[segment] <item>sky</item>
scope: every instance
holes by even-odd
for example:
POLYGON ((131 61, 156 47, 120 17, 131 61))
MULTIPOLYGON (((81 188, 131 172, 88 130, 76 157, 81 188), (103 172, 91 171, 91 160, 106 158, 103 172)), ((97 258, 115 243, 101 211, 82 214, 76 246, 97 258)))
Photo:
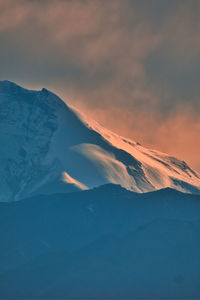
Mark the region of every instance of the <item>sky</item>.
POLYGON ((39 0, 0 0, 0 80, 8 80, 13 81, 28 88, 39 89, 43 87, 50 89, 62 97, 68 103, 78 108, 101 124, 119 134, 139 142, 144 146, 156 149, 170 154, 188 162, 193 168, 200 171, 200 54, 200 0, 39 0))

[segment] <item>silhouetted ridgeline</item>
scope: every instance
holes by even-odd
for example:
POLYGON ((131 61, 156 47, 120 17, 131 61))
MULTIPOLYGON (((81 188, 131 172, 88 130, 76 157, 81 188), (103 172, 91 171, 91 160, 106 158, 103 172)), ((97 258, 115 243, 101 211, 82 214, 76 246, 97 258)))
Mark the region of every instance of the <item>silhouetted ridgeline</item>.
POLYGON ((68 299, 72 298, 89 299, 99 298, 106 299, 200 299, 200 196, 183 193, 169 189, 143 194, 134 193, 117 186, 109 184, 91 190, 66 194, 42 195, 12 203, 0 203, 0 218, 1 222, 0 231, 0 299, 68 299))

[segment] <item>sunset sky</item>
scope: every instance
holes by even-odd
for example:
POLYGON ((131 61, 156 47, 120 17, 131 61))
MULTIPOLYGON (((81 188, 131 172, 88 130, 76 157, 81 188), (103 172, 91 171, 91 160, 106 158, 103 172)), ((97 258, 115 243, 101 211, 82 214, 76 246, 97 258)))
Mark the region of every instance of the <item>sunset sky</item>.
POLYGON ((68 103, 73 105, 83 111, 106 127, 124 136, 129 137, 145 146, 166 152, 178 157, 190 163, 192 167, 200 171, 200 22, 200 0, 194 0, 39 0, 0 0, 0 80, 8 79, 28 88, 38 89, 45 87, 57 93, 68 103))

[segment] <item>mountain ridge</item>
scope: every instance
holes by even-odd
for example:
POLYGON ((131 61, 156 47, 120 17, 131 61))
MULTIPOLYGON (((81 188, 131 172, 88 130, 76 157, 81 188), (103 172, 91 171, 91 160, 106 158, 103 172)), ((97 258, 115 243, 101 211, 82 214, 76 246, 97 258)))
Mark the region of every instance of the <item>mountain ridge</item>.
POLYGON ((199 252, 200 248, 200 195, 193 195, 167 189, 148 193, 136 193, 125 190, 115 185, 108 185, 106 190, 105 186, 90 190, 64 194, 35 196, 29 199, 8 203, 0 203, 0 239, 4 242, 0 244, 0 299, 48 299, 97 298, 101 295, 103 299, 118 298, 119 294, 123 300, 127 298, 134 299, 160 299, 164 297, 170 299, 198 299, 200 294, 199 284, 200 268, 199 252))

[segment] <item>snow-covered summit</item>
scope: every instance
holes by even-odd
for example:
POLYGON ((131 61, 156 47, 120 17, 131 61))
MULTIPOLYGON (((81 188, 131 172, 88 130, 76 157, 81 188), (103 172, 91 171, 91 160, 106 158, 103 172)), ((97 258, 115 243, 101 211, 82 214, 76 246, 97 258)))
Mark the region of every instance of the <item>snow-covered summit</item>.
POLYGON ((127 189, 137 192, 145 192, 168 187, 174 188, 182 191, 199 193, 200 189, 200 175, 194 171, 184 162, 161 152, 147 149, 132 140, 124 138, 104 128, 97 123, 88 119, 68 106, 56 95, 45 89, 38 91, 27 90, 9 81, 0 81, 0 161, 0 201, 9 201, 18 200, 34 194, 66 192, 90 188, 107 183, 119 184, 127 189))

